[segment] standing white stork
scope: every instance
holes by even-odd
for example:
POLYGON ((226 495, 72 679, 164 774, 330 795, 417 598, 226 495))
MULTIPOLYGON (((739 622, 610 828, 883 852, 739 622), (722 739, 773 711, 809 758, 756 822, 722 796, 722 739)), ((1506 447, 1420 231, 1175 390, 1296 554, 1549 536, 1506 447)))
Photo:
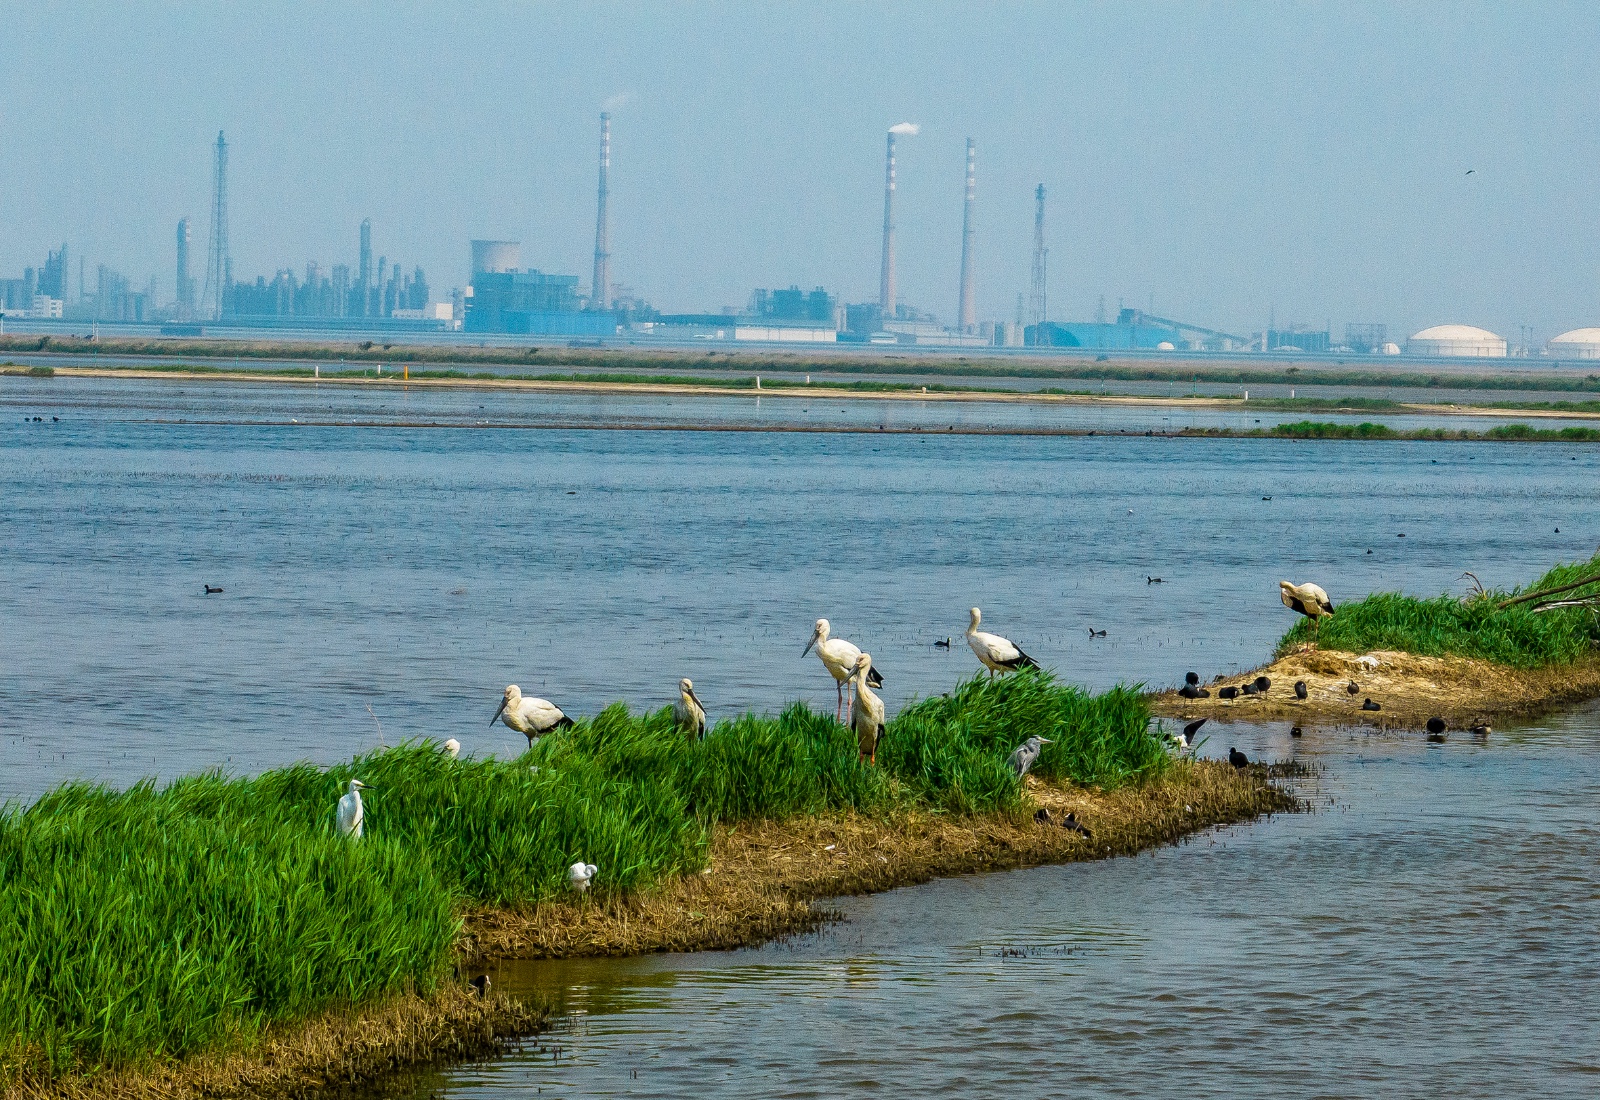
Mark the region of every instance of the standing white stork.
POLYGON ((1310 650, 1316 646, 1321 617, 1333 615, 1335 610, 1326 592, 1316 584, 1310 583, 1296 586, 1287 581, 1280 581, 1280 594, 1283 605, 1312 620, 1313 639, 1306 649, 1310 650))
POLYGON ((852 708, 852 724, 857 736, 860 759, 870 764, 875 764, 876 747, 884 731, 885 708, 882 701, 871 689, 868 683, 872 667, 870 654, 862 653, 857 660, 852 679, 857 697, 852 708))
POLYGON ((523 696, 518 686, 513 684, 505 688, 502 704, 493 717, 490 724, 499 719, 508 727, 526 736, 530 747, 541 736, 553 730, 572 726, 573 722, 554 704, 542 698, 523 696))
POLYGON ((970 622, 965 634, 969 645, 982 664, 989 669, 991 680, 996 672, 1005 672, 1025 668, 1038 668, 1037 663, 1010 640, 997 635, 977 630, 981 620, 980 608, 974 607, 970 609, 970 622))
POLYGON ((683 677, 679 684, 679 697, 673 704, 674 717, 679 728, 691 731, 697 739, 703 739, 706 732, 706 712, 697 697, 691 680, 683 677))
POLYGON ((363 836, 364 816, 364 806, 359 792, 367 786, 358 779, 350 779, 347 791, 338 801, 336 811, 336 827, 340 835, 347 836, 354 840, 358 840, 363 836))
MULTIPOLYGON (((802 656, 807 655, 814 646, 821 661, 835 680, 838 700, 836 710, 836 720, 843 721, 845 687, 853 679, 856 663, 862 652, 858 647, 843 639, 831 637, 829 620, 820 617, 815 623, 813 635, 803 651, 802 656)), ((881 687, 884 681, 876 669, 868 669, 867 682, 874 687, 881 687)))

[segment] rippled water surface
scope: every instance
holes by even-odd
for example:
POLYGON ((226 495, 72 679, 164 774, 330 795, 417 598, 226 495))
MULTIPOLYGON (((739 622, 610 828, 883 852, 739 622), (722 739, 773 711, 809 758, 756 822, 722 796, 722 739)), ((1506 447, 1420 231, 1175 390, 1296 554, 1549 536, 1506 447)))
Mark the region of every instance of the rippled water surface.
MULTIPOLYGON (((274 386, 62 384, 0 379, 0 546, 0 798, 27 799, 70 777, 122 783, 216 766, 245 772, 305 758, 325 763, 411 736, 458 737, 469 752, 516 752, 522 739, 487 721, 508 681, 586 714, 615 699, 660 706, 687 674, 716 716, 801 698, 829 707, 823 670, 799 652, 817 615, 874 652, 890 706, 946 687, 975 667, 958 640, 968 606, 1066 677, 1101 688, 1118 680, 1160 683, 1257 663, 1289 622, 1274 582, 1316 578, 1340 601, 1376 589, 1447 590, 1470 568, 1489 585, 1523 581, 1556 560, 1590 556, 1600 538, 1600 449, 1594 445, 1370 444, 1144 438, 585 430, 755 420, 753 401, 527 396, 503 399, 487 428, 474 391, 405 394, 404 419, 438 429, 394 428, 396 395, 274 386)), ((562 1027, 515 1057, 393 1083, 392 1096, 1088 1095, 1093 1096, 1582 1096, 1600 1087, 1600 888, 1600 711, 1588 707, 1489 738, 1428 746, 1413 732, 1211 726, 1207 752, 1302 757, 1324 768, 1305 788, 1319 811, 1218 833, 1134 859, 951 880, 842 904, 846 922, 783 944, 728 954, 518 966, 498 980, 558 1001, 562 1027)), ((907 422, 1012 425, 1045 412, 983 404, 894 407, 907 422)), ((761 423, 782 428, 825 416, 859 428, 884 411, 867 403, 823 406, 763 401, 761 423)), ((1060 414, 1105 431, 1147 431, 1154 409, 1077 409, 1060 414)))

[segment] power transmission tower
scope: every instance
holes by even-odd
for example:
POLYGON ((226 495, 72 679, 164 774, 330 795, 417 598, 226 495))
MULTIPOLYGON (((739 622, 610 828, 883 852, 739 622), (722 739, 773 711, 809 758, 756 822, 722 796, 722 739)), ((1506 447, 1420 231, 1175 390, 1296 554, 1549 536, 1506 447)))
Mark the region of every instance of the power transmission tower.
POLYGON ((1045 189, 1041 183, 1036 190, 1036 207, 1031 282, 1029 301, 1029 322, 1033 325, 1039 325, 1045 322, 1047 307, 1047 250, 1044 237, 1045 189))
POLYGON ((202 297, 201 316, 217 321, 222 316, 226 281, 231 272, 227 217, 227 148, 223 133, 219 131, 215 152, 212 215, 206 279, 202 297))

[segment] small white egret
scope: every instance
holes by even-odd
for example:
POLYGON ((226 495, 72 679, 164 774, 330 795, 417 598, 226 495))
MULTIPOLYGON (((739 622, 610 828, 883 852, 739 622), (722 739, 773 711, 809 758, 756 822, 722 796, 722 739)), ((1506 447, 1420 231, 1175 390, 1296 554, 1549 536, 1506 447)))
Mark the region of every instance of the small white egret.
POLYGON ((445 753, 452 759, 458 758, 461 746, 458 740, 451 738, 444 742, 442 748, 445 753))
POLYGON ((1308 651, 1316 647, 1321 617, 1334 615, 1335 609, 1325 590, 1315 584, 1294 585, 1287 581, 1280 581, 1280 598, 1285 606, 1310 619, 1312 624, 1313 641, 1306 647, 1308 651))
POLYGON ((598 870, 597 865, 589 864, 579 861, 571 865, 568 870, 568 877, 569 885, 578 892, 585 892, 598 870))
POLYGON ((673 704, 674 717, 679 728, 691 731, 698 738, 703 739, 706 731, 706 715, 703 706, 697 698, 692 681, 684 677, 679 684, 679 697, 673 704))
MULTIPOLYGON (((837 703, 835 719, 842 722, 845 703, 844 691, 854 675, 855 664, 861 653, 858 647, 843 639, 831 637, 831 628, 828 619, 820 618, 815 622, 813 635, 803 651, 802 656, 807 655, 814 646, 823 664, 836 681, 837 703)), ((882 687, 883 679, 876 669, 870 669, 867 681, 874 687, 882 687)))
POLYGON ((542 698, 523 696, 518 686, 513 684, 505 688, 502 704, 491 719, 491 726, 497 718, 506 726, 526 736, 530 747, 541 736, 553 730, 572 726, 573 722, 554 704, 542 698))
POLYGON ((882 700, 870 689, 871 655, 863 652, 857 659, 852 679, 856 694, 851 720, 858 739, 859 759, 875 765, 876 748, 884 731, 885 708, 882 700))
POLYGON ((367 786, 358 779, 350 779, 346 794, 338 800, 336 812, 336 826, 339 833, 357 840, 362 837, 364 824, 364 806, 359 792, 367 786))
POLYGON ((1037 663, 1010 640, 997 635, 977 630, 981 620, 980 608, 974 607, 970 609, 970 623, 965 633, 969 645, 982 664, 989 669, 991 680, 996 672, 1005 672, 1025 668, 1038 668, 1037 663))
POLYGON ((1008 762, 1019 779, 1025 776, 1037 760, 1043 745, 1053 743, 1052 739, 1047 739, 1037 736, 1031 736, 1009 756, 1008 762))

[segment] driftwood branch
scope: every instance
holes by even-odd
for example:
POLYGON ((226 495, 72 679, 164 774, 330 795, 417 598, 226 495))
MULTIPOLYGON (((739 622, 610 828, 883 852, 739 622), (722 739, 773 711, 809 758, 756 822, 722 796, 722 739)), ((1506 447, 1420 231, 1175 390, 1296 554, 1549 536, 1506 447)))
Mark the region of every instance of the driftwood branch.
POLYGON ((1595 583, 1600 582, 1600 572, 1580 580, 1541 591, 1527 593, 1502 601, 1497 605, 1497 609, 1503 609, 1526 602, 1538 600, 1595 583))
POLYGON ((1564 600, 1558 600, 1536 605, 1532 608, 1532 612, 1537 614, 1552 609, 1571 607, 1586 607, 1594 609, 1600 609, 1600 595, 1595 596, 1564 600))

